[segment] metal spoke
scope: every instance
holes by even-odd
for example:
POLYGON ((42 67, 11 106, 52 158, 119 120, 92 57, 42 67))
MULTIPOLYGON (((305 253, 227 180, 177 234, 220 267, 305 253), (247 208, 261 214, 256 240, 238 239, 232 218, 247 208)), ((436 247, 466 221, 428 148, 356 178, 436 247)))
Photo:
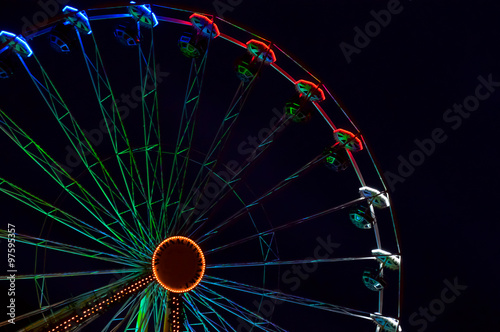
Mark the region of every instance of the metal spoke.
MULTIPOLYGON (((108 128, 113 127, 113 133, 109 135, 126 191, 126 196, 128 196, 128 202, 125 202, 129 212, 131 212, 134 220, 140 224, 142 221, 142 216, 138 212, 135 203, 135 192, 137 189, 144 200, 146 196, 144 185, 141 178, 133 151, 121 116, 120 116, 116 101, 109 80, 107 76, 97 43, 92 34, 95 57, 95 64, 90 58, 87 53, 79 33, 78 34, 81 48, 88 71, 92 81, 95 92, 105 123, 108 128), (110 109, 103 104, 107 99, 111 99, 111 104, 110 109), (122 151, 128 151, 124 154, 120 153, 122 151)), ((120 192, 119 187, 109 175, 109 182, 117 192, 120 192)), ((141 234, 144 229, 138 225, 135 226, 141 234)))
POLYGON ((237 291, 262 296, 274 300, 287 302, 299 305, 346 315, 364 319, 371 320, 370 315, 372 313, 363 311, 327 303, 310 299, 288 294, 273 290, 266 289, 236 282, 206 275, 203 284, 207 284, 237 291))
POLYGON ((136 257, 145 256, 141 253, 127 248, 123 242, 98 229, 62 210, 50 204, 20 188, 0 177, 0 191, 23 203, 37 211, 66 226, 95 241, 103 245, 124 256, 132 255, 136 257), (118 247, 107 242, 104 239, 114 241, 119 247, 118 247))
MULTIPOLYGON (((63 252, 74 255, 116 263, 129 266, 137 267, 144 264, 144 260, 137 260, 131 257, 126 257, 101 251, 94 250, 73 245, 40 238, 18 233, 16 233, 16 242, 30 245, 46 249, 63 252)), ((8 232, 5 230, 0 230, 0 239, 8 239, 8 232)))
POLYGON ((34 56, 41 71, 43 80, 43 84, 35 77, 21 57, 19 57, 23 65, 40 93, 46 102, 72 146, 94 180, 99 189, 114 211, 115 217, 125 234, 132 239, 135 237, 122 217, 122 213, 118 210, 117 201, 119 201, 127 206, 127 203, 109 174, 102 161, 98 156, 87 136, 77 122, 75 117, 71 113, 46 72, 36 57, 34 56), (89 156, 93 158, 101 170, 103 174, 99 176, 92 166, 94 162, 90 161, 89 156))
MULTIPOLYGON (((366 198, 362 197, 326 210, 317 213, 312 215, 295 220, 256 234, 247 237, 219 247, 209 250, 205 251, 205 255, 211 253, 232 247, 263 236, 272 234, 279 231, 301 224, 332 213, 348 207, 360 202, 366 200, 366 198)), ((199 244, 204 241, 198 241, 199 244)))
MULTIPOLYGON (((183 196, 186 173, 191 151, 191 145, 194 135, 194 131, 196 124, 196 113, 199 107, 205 71, 208 55, 208 50, 204 55, 199 64, 196 59, 192 59, 189 77, 184 99, 176 145, 171 168, 169 181, 167 189, 167 198, 166 205, 170 205, 172 201, 180 202, 183 196), (176 190, 176 195, 173 194, 176 190)), ((168 225, 167 232, 170 232, 177 227, 178 218, 175 215, 178 210, 177 208, 173 215, 170 219, 174 222, 168 225)))
MULTIPOLYGON (((251 210, 256 206, 264 199, 269 197, 276 193, 281 189, 296 179, 303 173, 309 169, 320 161, 324 159, 322 155, 316 157, 291 175, 287 177, 281 181, 265 193, 258 198, 252 202, 243 207, 238 211, 221 223, 213 228, 208 232, 204 234, 200 241, 202 242, 209 238, 214 234, 218 233, 220 229, 226 226, 230 223, 233 222, 251 210)), ((207 222, 205 221, 200 224, 189 236, 192 236, 207 222)))
POLYGON ((308 259, 290 260, 284 261, 276 260, 278 261, 258 262, 232 263, 221 264, 207 265, 206 268, 209 269, 235 268, 246 267, 269 266, 295 265, 296 264, 319 263, 327 263, 340 262, 353 261, 372 260, 376 260, 376 258, 372 256, 366 257, 347 257, 339 258, 317 259, 308 259))
MULTIPOLYGON (((139 62, 141 85, 141 93, 144 134, 144 146, 157 146, 156 156, 151 154, 151 149, 145 149, 145 167, 146 191, 147 219, 149 227, 149 233, 157 242, 161 241, 162 227, 163 223, 157 220, 161 221, 165 212, 165 195, 163 165, 159 110, 158 99, 158 85, 156 69, 157 64, 156 61, 154 47, 154 30, 150 27, 151 41, 147 55, 144 52, 142 44, 139 44, 138 50, 139 54, 139 62), (159 216, 155 216, 153 205, 156 190, 160 196, 161 206, 159 216), (152 81, 152 87, 148 88, 148 81, 152 81)), ((138 31, 141 32, 140 24, 138 24, 138 31)))
MULTIPOLYGON (((60 165, 47 153, 28 135, 0 109, 0 120, 1 122, 0 129, 58 184, 61 188, 73 198, 98 220, 104 220, 103 215, 114 220, 119 219, 102 204, 104 203, 99 202, 96 197, 88 192, 77 180, 72 177, 65 168, 60 165)), ((110 227, 108 223, 101 224, 116 237, 122 241, 121 236, 115 230, 110 227)), ((123 221, 121 224, 123 230, 123 221)))
MULTIPOLYGON (((57 278, 76 277, 96 275, 103 275, 123 273, 136 273, 142 271, 142 269, 134 268, 136 269, 118 269, 112 270, 90 271, 71 272, 57 273, 46 273, 40 274, 20 275, 16 275, 16 280, 29 280, 40 279, 57 278)), ((9 275, 0 276, 0 280, 8 280, 9 275)))
MULTIPOLYGON (((203 285, 199 286, 206 292, 212 294, 216 299, 210 299, 207 295, 203 295, 207 300, 211 302, 218 307, 228 312, 232 315, 238 317, 238 322, 245 322, 252 326, 253 326, 263 331, 279 331, 286 332, 286 330, 262 316, 253 312, 250 310, 223 296, 217 292, 203 285), (267 326, 271 326, 274 328, 272 330, 267 328, 267 326), (228 302, 226 304, 222 302, 228 302)), ((199 290, 198 293, 202 293, 199 290)))
POLYGON ((203 327, 204 331, 210 332, 214 329, 217 331, 222 331, 221 326, 215 321, 208 317, 209 314, 215 314, 209 310, 205 310, 198 307, 194 298, 194 297, 189 294, 185 295, 185 303, 187 304, 186 308, 200 321, 196 324, 191 323, 192 327, 200 324, 203 327))
MULTIPOLYGON (((137 277, 137 273, 133 273, 126 276, 107 285, 91 291, 75 296, 69 298, 52 304, 48 304, 44 306, 41 305, 40 308, 24 314, 16 315, 16 322, 32 317, 54 311, 73 304, 82 302, 86 299, 94 298, 98 297, 107 293, 111 290, 120 286, 137 277)), ((10 324, 8 320, 7 320, 0 323, 0 327, 10 324)), ((43 318, 43 323, 47 322, 43 318)))
MULTIPOLYGON (((201 166, 200 173, 205 166, 210 166, 208 173, 202 182, 204 185, 201 191, 192 189, 191 192, 193 193, 183 205, 180 214, 187 212, 189 213, 185 219, 187 221, 191 221, 191 225, 187 230, 187 232, 191 232, 195 224, 201 219, 230 192, 235 192, 235 186, 231 185, 235 182, 237 186, 241 181, 241 176, 246 169, 261 156, 266 149, 270 147, 272 142, 274 142, 273 137, 276 138, 277 135, 290 119, 283 115, 275 126, 271 129, 269 133, 256 148, 255 147, 251 154, 252 158, 246 159, 238 171, 231 175, 230 179, 223 179, 214 172, 215 167, 219 161, 218 159, 208 162, 206 159, 201 166), (213 199, 210 205, 199 212, 196 208, 201 198, 202 194, 210 179, 214 175, 218 177, 223 184, 213 199), (201 193, 196 197, 196 201, 194 201, 196 193, 201 193), (189 207, 190 203, 194 203, 191 208, 189 207), (196 220, 190 220, 196 217, 196 220)), ((243 97, 241 95, 237 101, 243 97)), ((228 130, 232 129, 230 126, 228 130)), ((239 107, 242 108, 243 104, 239 107)), ((247 88, 251 86, 250 84, 247 88)))

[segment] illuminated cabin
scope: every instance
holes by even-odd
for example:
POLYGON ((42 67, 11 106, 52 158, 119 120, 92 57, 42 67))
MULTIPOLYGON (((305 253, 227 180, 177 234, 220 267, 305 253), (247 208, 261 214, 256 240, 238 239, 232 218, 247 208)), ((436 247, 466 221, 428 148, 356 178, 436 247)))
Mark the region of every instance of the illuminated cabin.
POLYGON ((220 35, 217 25, 212 20, 205 16, 198 14, 192 14, 190 17, 190 21, 192 26, 190 30, 183 33, 177 43, 182 54, 188 58, 198 58, 203 55, 204 55, 207 50, 209 42, 220 35))
POLYGON ((371 229, 373 224, 374 220, 373 212, 369 204, 365 202, 356 205, 351 208, 349 212, 349 217, 352 223, 357 227, 361 229, 371 229))
POLYGON ((323 154, 325 156, 324 161, 325 166, 329 169, 338 172, 342 171, 348 168, 350 164, 350 160, 345 149, 340 148, 340 144, 336 142, 336 144, 330 147, 325 148, 323 154))
POLYGON ((132 25, 119 25, 115 28, 114 35, 119 42, 123 45, 128 46, 136 46, 140 43, 140 39, 138 31, 137 26, 136 24, 132 25))
POLYGON ((235 65, 235 71, 237 76, 242 82, 247 83, 254 79, 262 68, 266 65, 270 65, 276 61, 276 57, 273 50, 269 46, 263 42, 252 39, 246 43, 247 48, 247 52, 236 60, 235 65))

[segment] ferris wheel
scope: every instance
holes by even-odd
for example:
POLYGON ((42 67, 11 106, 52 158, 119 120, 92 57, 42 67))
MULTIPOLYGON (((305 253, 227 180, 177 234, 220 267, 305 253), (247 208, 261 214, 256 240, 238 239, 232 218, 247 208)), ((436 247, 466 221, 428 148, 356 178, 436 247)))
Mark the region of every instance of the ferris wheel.
POLYGON ((15 289, 13 318, 3 321, 0 326, 25 331, 297 331, 308 329, 322 331, 400 331, 401 252, 388 192, 362 134, 327 87, 273 42, 218 17, 177 8, 131 2, 82 10, 68 6, 47 24, 21 34, 0 32, 0 76, 4 94, 0 102, 1 139, 11 160, 0 169, 1 205, 17 214, 0 233, 12 252, 2 284, 15 289), (15 96, 5 91, 21 91, 15 96))

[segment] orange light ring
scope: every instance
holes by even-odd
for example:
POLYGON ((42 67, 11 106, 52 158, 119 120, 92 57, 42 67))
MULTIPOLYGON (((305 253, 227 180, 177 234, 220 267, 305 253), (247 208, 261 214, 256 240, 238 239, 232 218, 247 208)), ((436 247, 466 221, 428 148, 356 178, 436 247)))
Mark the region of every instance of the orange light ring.
POLYGON ((205 259, 204 255, 201 249, 194 241, 189 238, 182 236, 173 236, 166 239, 159 244, 155 250, 152 257, 152 268, 154 276, 157 282, 163 287, 169 291, 173 293, 177 293, 178 294, 187 292, 193 289, 198 285, 202 278, 203 278, 206 266, 205 259), (160 280, 157 274, 154 263, 157 254, 162 245, 168 242, 172 241, 177 239, 181 239, 186 241, 193 245, 196 249, 200 255, 202 262, 200 277, 188 288, 184 289, 180 291, 167 286, 160 280))

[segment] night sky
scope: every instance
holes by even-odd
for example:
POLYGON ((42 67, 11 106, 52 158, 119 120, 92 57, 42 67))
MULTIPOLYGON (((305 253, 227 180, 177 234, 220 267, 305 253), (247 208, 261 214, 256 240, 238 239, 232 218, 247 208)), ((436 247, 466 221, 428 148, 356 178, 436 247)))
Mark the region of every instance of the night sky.
MULTIPOLYGON (((497 276, 499 219, 497 209, 499 193, 497 132, 500 118, 497 112, 500 101, 500 46, 500 4, 493 1, 425 1, 421 0, 357 1, 330 1, 310 0, 301 2, 252 0, 230 1, 189 1, 170 1, 165 4, 218 15, 273 42, 296 59, 328 87, 338 98, 360 130, 386 179, 398 225, 403 262, 402 309, 401 323, 404 331, 498 331, 496 317, 499 313, 497 276)), ((286 219, 303 216, 325 207, 329 192, 345 190, 341 185, 318 183, 314 195, 305 190, 316 186, 303 184, 304 208, 286 207, 287 196, 281 197, 281 205, 270 206, 267 212, 272 218, 280 214, 286 219)), ((41 10, 40 4, 32 0, 17 4, 8 4, 0 10, 0 29, 19 33, 24 23, 41 10)), ((302 296, 322 293, 314 283, 345 282, 347 287, 359 282, 361 270, 344 265, 333 276, 317 274, 296 293, 302 296)), ((43 192, 46 186, 31 176, 30 167, 24 168, 22 159, 15 159, 14 148, 7 148, 6 157, 0 158, 2 172, 15 172, 11 178, 33 184, 34 191, 43 192)), ((314 240, 300 244, 300 232, 286 234, 282 252, 287 259, 309 256, 315 244, 314 240)), ((23 218, 41 218, 2 197, 0 203, 4 215, 2 228, 14 220, 21 230, 25 223, 23 218)), ((303 322, 316 316, 285 304, 276 311, 277 318, 297 322, 289 331, 306 331, 311 327, 303 322)), ((364 324, 358 329, 350 329, 348 321, 334 314, 330 319, 323 319, 321 325, 312 325, 315 331, 374 331, 376 327, 364 324)), ((363 247, 364 237, 351 225, 336 230, 333 237, 344 248, 363 247)), ((325 301, 339 297, 354 305, 363 301, 362 297, 367 291, 350 294, 335 285, 325 291, 325 301)), ((17 98, 23 98, 23 91, 10 91, 8 83, 0 82, 3 92, 0 108, 15 107, 17 98)), ((269 95, 271 102, 252 105, 271 109, 278 106, 276 95, 285 94, 284 101, 291 90, 278 89, 269 95)), ((318 228, 309 230, 312 239, 319 235, 326 236, 324 220, 319 220, 318 228)), ((80 9, 94 5, 102 1, 72 1, 71 5, 80 9)), ((266 166, 277 173, 282 166, 278 158, 266 166)), ((35 133, 41 133, 40 122, 28 122, 35 133)), ((329 180, 338 178, 322 170, 319 174, 329 180)), ((47 191, 48 199, 57 200, 57 192, 47 191)), ((164 60, 166 71, 177 66, 164 60)), ((2 136, 2 146, 13 143, 2 136)), ((263 79, 276 77, 265 71, 263 79)), ((304 160, 309 160, 316 155, 312 152, 304 160)), ((26 273, 32 273, 32 267, 26 266, 26 273)), ((273 178, 263 175, 261 182, 273 178)), ((33 119, 44 120, 34 113, 33 119)), ((293 171, 299 163, 288 167, 293 171)), ((305 129, 309 136, 315 132, 305 129)), ((257 184, 251 189, 262 189, 257 184)), ((169 87, 175 85, 167 79, 169 87)), ((6 242, 1 241, 2 251, 6 242)))

